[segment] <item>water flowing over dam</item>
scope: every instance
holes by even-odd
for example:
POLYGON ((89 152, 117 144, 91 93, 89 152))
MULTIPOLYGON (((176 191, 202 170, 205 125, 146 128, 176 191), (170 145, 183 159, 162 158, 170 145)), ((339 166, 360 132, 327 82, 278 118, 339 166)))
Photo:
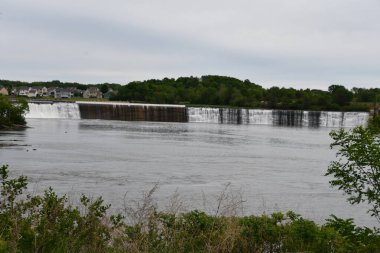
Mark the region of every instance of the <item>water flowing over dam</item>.
POLYGON ((57 118, 80 119, 96 119, 113 120, 136 121, 145 121, 207 123, 230 124, 243 124, 306 127, 352 127, 366 124, 369 117, 369 113, 363 112, 338 112, 316 111, 286 110, 246 109, 230 108, 224 108, 186 107, 183 105, 140 104, 124 103, 102 102, 89 102, 64 103, 29 103, 29 111, 26 115, 26 118, 57 118))
POLYGON ((29 107, 29 112, 24 116, 27 118, 48 118, 55 119, 53 118, 60 119, 81 119, 80 113, 79 111, 79 107, 77 103, 52 103, 43 102, 39 103, 28 103, 29 107))
POLYGON ((31 102, 29 105, 29 111, 26 115, 26 118, 51 118, 74 119, 96 119, 113 120, 136 121, 150 121, 173 122, 188 122, 187 117, 187 108, 182 105, 165 105, 143 104, 121 103, 95 102, 55 103, 38 102, 38 103, 31 102))
POLYGON ((217 123, 238 124, 270 125, 285 126, 308 127, 353 127, 366 124, 370 114, 366 112, 341 112, 319 111, 284 110, 245 109, 225 108, 193 108, 189 107, 188 112, 189 122, 200 122, 217 123))
POLYGON ((98 119, 113 120, 136 121, 149 121, 172 122, 187 122, 187 110, 185 106, 181 105, 166 105, 144 104, 115 103, 91 102, 78 102, 80 114, 82 119, 98 119))

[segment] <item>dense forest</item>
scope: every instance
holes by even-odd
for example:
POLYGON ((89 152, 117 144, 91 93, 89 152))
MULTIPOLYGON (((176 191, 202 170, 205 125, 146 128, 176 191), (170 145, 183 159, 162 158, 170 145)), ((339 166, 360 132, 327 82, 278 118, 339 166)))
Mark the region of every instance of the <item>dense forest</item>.
POLYGON ((380 88, 371 89, 357 88, 350 90, 340 85, 331 85, 327 91, 306 89, 301 89, 273 87, 266 89, 261 86, 247 80, 243 81, 235 78, 219 76, 202 76, 201 78, 193 77, 183 77, 176 79, 149 80, 141 82, 132 82, 125 86, 120 87, 119 92, 113 99, 139 102, 160 103, 176 103, 196 105, 204 105, 227 106, 257 108, 284 109, 323 110, 344 110, 348 111, 353 110, 367 111, 370 104, 374 103, 376 99, 376 95, 380 95, 380 88))
MULTIPOLYGON (((299 89, 279 87, 275 86, 267 89, 248 80, 244 81, 231 77, 206 75, 201 77, 182 77, 175 79, 165 78, 161 80, 152 79, 140 82, 138 81, 131 82, 127 85, 113 84, 108 83, 96 84, 98 88, 110 88, 119 92, 110 100, 115 100, 135 102, 159 103, 197 105, 242 107, 251 108, 289 109, 302 110, 333 110, 356 111, 368 111, 369 107, 374 105, 376 101, 376 97, 380 98, 380 88, 354 88, 350 90, 341 85, 331 85, 327 91, 312 89, 299 89)), ((86 89, 88 85, 77 83, 66 83, 58 81, 44 82, 34 82, 30 83, 15 81, 0 80, 0 86, 4 86, 10 88, 24 86, 67 87, 75 87, 82 90, 86 89)))

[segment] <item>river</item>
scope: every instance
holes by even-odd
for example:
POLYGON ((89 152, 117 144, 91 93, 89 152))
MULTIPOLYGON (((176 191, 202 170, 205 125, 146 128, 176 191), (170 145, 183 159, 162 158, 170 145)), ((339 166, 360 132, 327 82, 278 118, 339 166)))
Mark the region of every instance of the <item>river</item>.
POLYGON ((27 119, 29 128, 24 131, 0 131, 0 142, 4 147, 0 148, 0 164, 9 164, 13 175, 27 175, 31 183, 29 190, 33 192, 41 192, 49 186, 61 194, 67 194, 73 202, 82 193, 95 197, 100 195, 117 210, 123 206, 126 195, 127 202, 142 196, 142 192, 147 191, 158 183, 158 188, 154 196, 162 209, 166 207, 173 193, 178 193, 185 209, 199 208, 208 211, 216 208, 215 201, 228 183, 230 192, 243 196, 244 215, 292 210, 306 217, 321 223, 331 214, 346 218, 353 217, 358 224, 369 226, 375 225, 375 221, 366 214, 367 206, 351 206, 340 191, 329 187, 329 178, 324 176, 329 163, 336 157, 334 151, 329 149, 330 138, 328 134, 333 128, 288 127, 267 125, 200 123, 132 122, 121 121, 66 119, 27 119), (10 144, 15 146, 4 146, 10 144))

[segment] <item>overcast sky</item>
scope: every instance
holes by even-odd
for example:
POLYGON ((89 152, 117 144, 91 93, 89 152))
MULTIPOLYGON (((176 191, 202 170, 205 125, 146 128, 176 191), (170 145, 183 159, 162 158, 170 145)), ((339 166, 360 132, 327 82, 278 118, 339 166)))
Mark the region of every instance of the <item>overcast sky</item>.
POLYGON ((276 86, 326 89, 331 84, 341 84, 347 87, 380 87, 380 1, 376 0, 237 0, 233 1, 219 0, 69 0, 0 0, 0 79, 32 81, 43 81, 56 80, 89 83, 112 82, 124 84, 131 81, 165 77, 198 76, 209 74, 233 76, 242 79, 248 79, 265 87, 276 86))

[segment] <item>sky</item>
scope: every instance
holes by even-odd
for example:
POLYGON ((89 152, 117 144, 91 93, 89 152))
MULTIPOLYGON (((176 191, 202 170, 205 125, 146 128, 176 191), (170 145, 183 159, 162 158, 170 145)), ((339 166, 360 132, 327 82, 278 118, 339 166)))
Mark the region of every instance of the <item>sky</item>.
POLYGON ((326 90, 331 84, 340 84, 349 87, 380 87, 380 1, 376 0, 260 0, 186 0, 59 0, 0 0, 0 79, 31 81, 42 81, 59 80, 67 82, 94 83, 110 82, 124 84, 135 80, 158 79, 169 77, 215 75, 231 76, 243 80, 247 79, 264 87, 279 86, 299 88, 314 88, 326 90))

